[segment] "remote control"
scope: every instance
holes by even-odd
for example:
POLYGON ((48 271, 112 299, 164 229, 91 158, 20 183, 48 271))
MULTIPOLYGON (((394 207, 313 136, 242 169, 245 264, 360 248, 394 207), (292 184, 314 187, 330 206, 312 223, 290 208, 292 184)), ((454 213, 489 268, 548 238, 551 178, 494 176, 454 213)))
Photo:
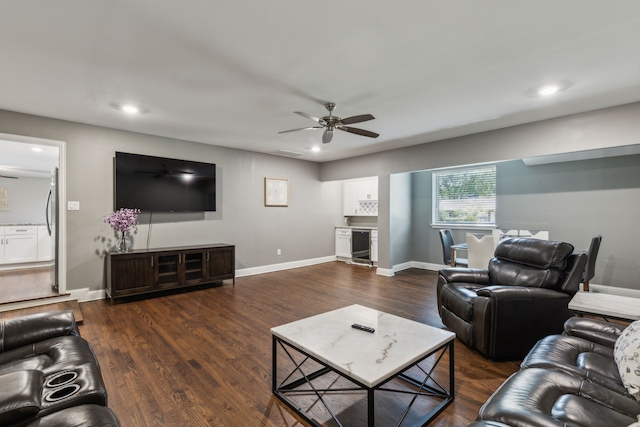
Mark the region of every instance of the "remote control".
POLYGON ((356 324, 352 324, 352 328, 358 329, 364 331, 371 333, 375 332, 375 329, 371 327, 363 326, 365 325, 356 324))

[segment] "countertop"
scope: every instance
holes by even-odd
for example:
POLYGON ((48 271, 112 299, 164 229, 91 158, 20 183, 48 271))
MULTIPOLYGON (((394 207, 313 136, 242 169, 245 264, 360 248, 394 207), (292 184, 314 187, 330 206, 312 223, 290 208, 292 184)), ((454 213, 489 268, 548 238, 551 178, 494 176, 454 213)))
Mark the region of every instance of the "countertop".
POLYGON ((335 226, 335 228, 339 228, 358 229, 365 229, 376 230, 379 228, 376 226, 356 225, 348 226, 350 225, 345 225, 341 226, 335 226))
POLYGON ((0 223, 0 226, 41 226, 46 225, 45 223, 0 223))

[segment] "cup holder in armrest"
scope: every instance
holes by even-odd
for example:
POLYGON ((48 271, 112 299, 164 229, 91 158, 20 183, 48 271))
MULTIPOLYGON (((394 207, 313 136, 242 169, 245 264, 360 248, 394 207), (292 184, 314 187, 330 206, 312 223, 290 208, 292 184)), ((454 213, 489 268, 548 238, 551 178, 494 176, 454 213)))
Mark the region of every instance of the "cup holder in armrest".
POLYGON ((52 392, 44 396, 47 402, 56 402, 60 400, 71 396, 77 393, 81 389, 80 385, 76 384, 68 384, 57 388, 52 392))
POLYGON ((78 373, 73 371, 68 371, 64 372, 57 373, 49 378, 45 383, 45 386, 51 388, 58 387, 69 383, 74 380, 78 377, 78 373))

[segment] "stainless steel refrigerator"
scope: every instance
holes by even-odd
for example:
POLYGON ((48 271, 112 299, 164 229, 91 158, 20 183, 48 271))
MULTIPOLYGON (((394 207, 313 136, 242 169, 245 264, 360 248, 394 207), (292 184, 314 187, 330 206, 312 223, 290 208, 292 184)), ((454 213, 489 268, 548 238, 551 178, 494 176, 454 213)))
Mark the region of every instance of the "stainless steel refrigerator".
POLYGON ((53 168, 51 172, 51 184, 47 198, 45 210, 47 228, 49 236, 51 236, 53 267, 51 275, 51 284, 52 288, 55 292, 59 292, 58 276, 58 255, 59 249, 57 233, 59 227, 58 202, 59 198, 58 185, 58 168, 53 168))

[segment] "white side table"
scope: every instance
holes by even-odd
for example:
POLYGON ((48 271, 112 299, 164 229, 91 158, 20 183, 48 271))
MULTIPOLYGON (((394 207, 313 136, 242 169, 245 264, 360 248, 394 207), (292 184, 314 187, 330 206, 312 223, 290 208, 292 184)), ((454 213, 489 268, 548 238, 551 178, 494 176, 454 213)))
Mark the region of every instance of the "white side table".
POLYGON ((640 320, 640 298, 635 298, 603 293, 578 291, 574 296, 570 302, 568 308, 578 313, 592 314, 624 320, 640 320))

